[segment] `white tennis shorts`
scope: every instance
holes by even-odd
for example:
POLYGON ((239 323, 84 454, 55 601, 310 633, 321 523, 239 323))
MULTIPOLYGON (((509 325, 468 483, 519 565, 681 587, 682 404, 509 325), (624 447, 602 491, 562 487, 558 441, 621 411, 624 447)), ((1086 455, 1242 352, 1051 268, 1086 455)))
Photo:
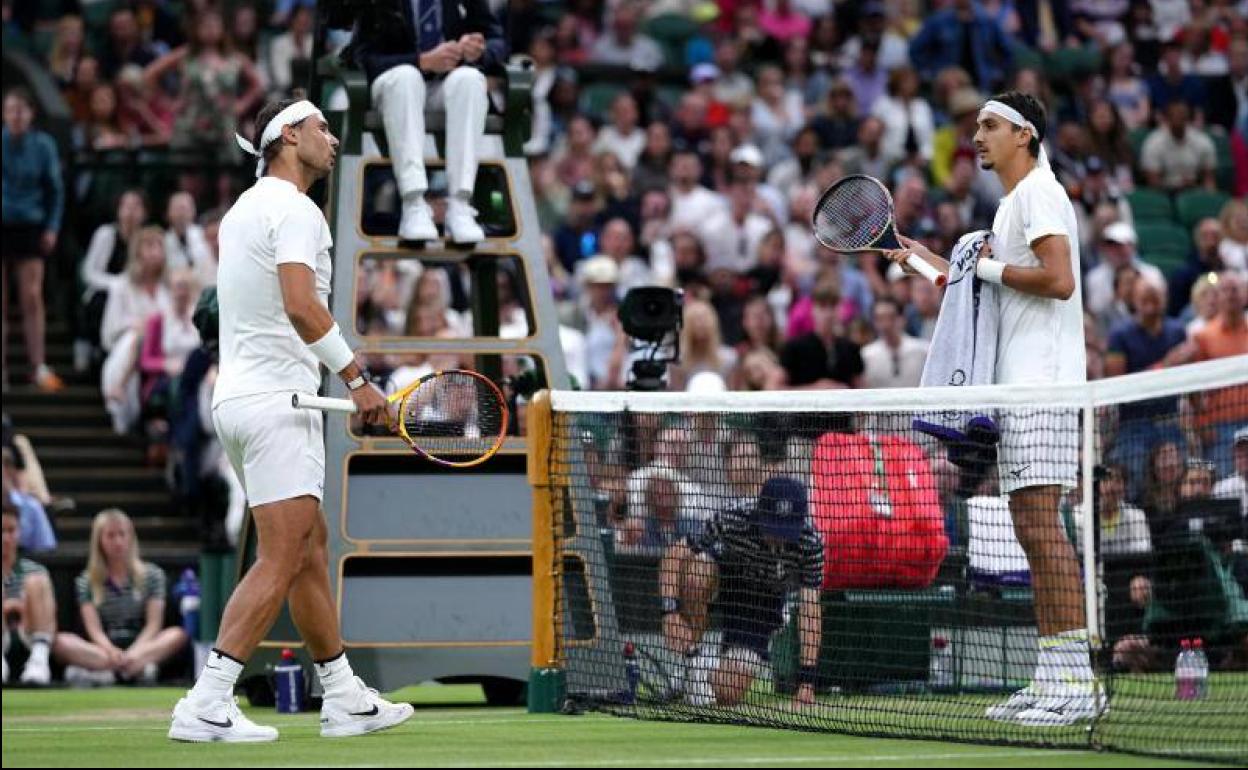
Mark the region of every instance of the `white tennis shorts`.
POLYGON ((1017 490, 1037 486, 1051 486, 1074 487, 1077 483, 1081 437, 1078 411, 1073 409, 1052 408, 1048 409, 1012 409, 999 411, 998 418, 1001 435, 998 458, 1001 491, 1007 495, 1017 490))
POLYGON ((223 448, 244 488, 249 504, 255 506, 310 495, 321 501, 323 495, 325 472, 325 457, 322 413, 316 410, 294 409, 291 404, 292 392, 282 392, 240 397, 219 403, 213 410, 213 419, 223 448))

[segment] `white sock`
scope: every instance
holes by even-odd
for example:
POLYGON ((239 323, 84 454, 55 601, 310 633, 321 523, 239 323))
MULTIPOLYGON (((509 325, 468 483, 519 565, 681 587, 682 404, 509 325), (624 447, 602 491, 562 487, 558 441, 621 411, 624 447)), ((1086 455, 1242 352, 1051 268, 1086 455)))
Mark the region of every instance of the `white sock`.
POLYGON ((1035 680, 1041 687, 1057 687, 1068 686, 1073 683, 1087 683, 1093 680, 1088 634, 1086 629, 1075 629, 1039 639, 1040 652, 1035 680))
POLYGON ((345 650, 337 656, 327 661, 315 663, 315 667, 326 697, 340 697, 351 693, 355 688, 355 676, 346 655, 345 650))
POLYGON ((47 666, 49 661, 49 657, 51 638, 50 634, 40 632, 32 635, 31 639, 32 643, 27 664, 28 666, 33 664, 38 665, 47 666))
POLYGON ((229 699, 232 695, 234 687, 243 669, 244 664, 214 648, 209 652, 203 670, 187 697, 196 703, 209 703, 213 701, 229 699))

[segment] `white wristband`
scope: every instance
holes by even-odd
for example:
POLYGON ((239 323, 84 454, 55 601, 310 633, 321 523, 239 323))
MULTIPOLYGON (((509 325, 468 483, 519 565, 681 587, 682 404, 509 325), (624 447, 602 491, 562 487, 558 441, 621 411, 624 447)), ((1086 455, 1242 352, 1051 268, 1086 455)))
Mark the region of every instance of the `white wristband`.
POLYGON ((354 362, 354 354, 341 334, 340 328, 336 322, 329 331, 320 339, 308 345, 308 347, 318 359, 322 363, 333 373, 338 373, 354 362))
POLYGON ((977 275, 981 280, 999 285, 1003 283, 1003 274, 1006 267, 1006 263, 996 260, 987 258, 981 258, 977 260, 975 271, 977 275))

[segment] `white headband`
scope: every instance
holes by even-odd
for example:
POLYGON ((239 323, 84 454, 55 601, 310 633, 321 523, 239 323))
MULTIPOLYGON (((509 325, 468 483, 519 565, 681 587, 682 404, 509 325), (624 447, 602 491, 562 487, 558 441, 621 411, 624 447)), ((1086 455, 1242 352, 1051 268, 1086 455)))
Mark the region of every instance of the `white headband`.
POLYGON ((1048 170, 1050 166, 1047 154, 1041 139, 1041 135, 1036 126, 1015 109, 999 101, 989 99, 980 110, 981 119, 985 113, 996 115, 1019 127, 1029 129, 1033 137, 1040 143, 1039 154, 1037 161, 1038 165, 1048 170))
POLYGON ((263 155, 264 149, 280 137, 282 130, 285 126, 298 124, 309 117, 315 116, 322 117, 321 111, 309 101, 301 100, 281 110, 265 127, 257 147, 240 135, 236 134, 236 142, 243 151, 258 158, 256 173, 256 178, 264 176, 266 165, 263 155))

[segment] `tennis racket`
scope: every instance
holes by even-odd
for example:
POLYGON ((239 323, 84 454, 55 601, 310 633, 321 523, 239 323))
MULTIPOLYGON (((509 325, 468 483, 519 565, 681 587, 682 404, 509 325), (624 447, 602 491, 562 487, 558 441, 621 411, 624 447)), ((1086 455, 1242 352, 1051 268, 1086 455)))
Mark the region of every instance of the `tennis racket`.
MULTIPOLYGON (((885 251, 902 247, 896 230, 893 198, 887 188, 873 177, 858 174, 844 177, 826 190, 819 199, 812 218, 812 226, 816 239, 827 248, 843 252, 885 251)), ((907 259, 907 265, 939 287, 944 286, 948 278, 935 267, 917 255, 911 254, 907 259)))
MULTIPOLYGON (((388 397, 389 403, 397 405, 394 427, 397 433, 415 452, 434 463, 453 468, 466 468, 481 464, 498 452, 507 436, 509 412, 503 392, 491 380, 477 372, 456 369, 434 372, 424 376, 388 397)), ((355 413, 354 401, 295 393, 292 397, 293 408, 346 413, 355 413)))

